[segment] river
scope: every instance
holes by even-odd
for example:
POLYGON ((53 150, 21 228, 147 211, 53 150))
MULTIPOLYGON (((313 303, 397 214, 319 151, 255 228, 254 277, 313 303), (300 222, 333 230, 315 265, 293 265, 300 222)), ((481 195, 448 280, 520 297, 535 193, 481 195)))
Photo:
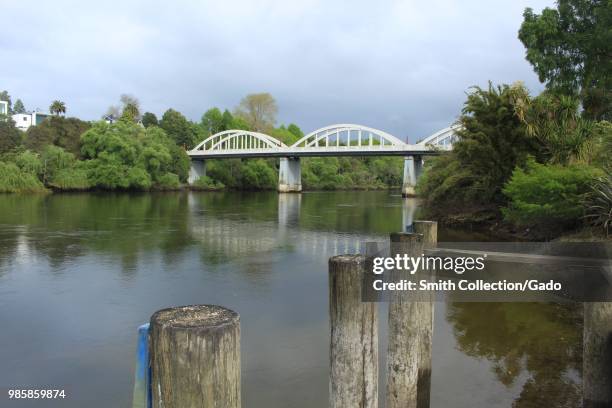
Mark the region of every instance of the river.
MULTIPOLYGON (((389 233, 399 231, 411 217, 418 217, 418 203, 385 191, 371 192, 316 192, 293 195, 230 192, 202 193, 0 195, 0 388, 64 388, 68 398, 45 406, 105 408, 131 406, 137 329, 154 311, 168 306, 203 303, 227 306, 241 314, 243 406, 250 408, 318 408, 328 406, 328 322, 327 259, 335 253, 358 252, 364 240, 387 240, 389 233)), ((456 303, 436 302, 433 352, 432 407, 571 407, 580 404, 582 329, 576 310, 566 306, 526 303, 456 303)), ((485 240, 491 237, 441 228, 439 241, 485 240)), ((21 401, 13 406, 38 408, 42 403, 21 401)), ((381 329, 380 356, 384 357, 385 331, 381 329)))

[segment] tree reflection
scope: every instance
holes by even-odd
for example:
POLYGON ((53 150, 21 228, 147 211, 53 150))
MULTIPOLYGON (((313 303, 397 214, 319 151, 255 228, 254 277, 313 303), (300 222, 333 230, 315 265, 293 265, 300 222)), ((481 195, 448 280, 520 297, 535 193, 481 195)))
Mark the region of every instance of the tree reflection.
POLYGON ((579 406, 581 402, 580 377, 582 362, 582 330, 581 307, 577 305, 532 303, 450 303, 447 310, 447 319, 454 327, 454 332, 459 350, 472 357, 485 358, 493 363, 493 370, 499 381, 508 387, 514 384, 523 372, 529 376, 524 384, 520 395, 513 403, 513 407, 572 407, 579 406))

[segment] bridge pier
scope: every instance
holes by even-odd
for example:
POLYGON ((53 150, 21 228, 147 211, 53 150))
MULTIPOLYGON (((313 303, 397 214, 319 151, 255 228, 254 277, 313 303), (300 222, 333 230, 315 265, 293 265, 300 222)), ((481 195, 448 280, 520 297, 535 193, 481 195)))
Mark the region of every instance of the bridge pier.
POLYGON ((206 176, 206 168, 205 161, 201 160, 191 160, 191 164, 188 179, 188 183, 191 185, 201 177, 206 176))
POLYGON ((415 156, 411 155, 404 158, 404 171, 403 176, 402 197, 415 197, 416 193, 415 189, 417 181, 420 176, 422 172, 423 161, 421 156, 415 156))
POLYGON ((284 193, 295 192, 302 192, 301 177, 301 169, 299 157, 282 157, 280 159, 278 192, 284 193))
POLYGON ((401 231, 406 233, 410 233, 414 232, 414 215, 416 211, 416 203, 414 199, 403 199, 402 208, 402 226, 401 231))

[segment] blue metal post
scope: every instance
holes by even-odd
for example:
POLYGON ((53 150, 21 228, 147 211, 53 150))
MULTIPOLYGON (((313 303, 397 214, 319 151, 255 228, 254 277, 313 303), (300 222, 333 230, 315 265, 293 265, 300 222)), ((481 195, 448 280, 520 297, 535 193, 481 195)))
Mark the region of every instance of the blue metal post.
POLYGON ((138 343, 136 364, 133 400, 132 408, 152 408, 151 382, 150 378, 151 372, 149 360, 149 323, 146 323, 138 328, 138 343))

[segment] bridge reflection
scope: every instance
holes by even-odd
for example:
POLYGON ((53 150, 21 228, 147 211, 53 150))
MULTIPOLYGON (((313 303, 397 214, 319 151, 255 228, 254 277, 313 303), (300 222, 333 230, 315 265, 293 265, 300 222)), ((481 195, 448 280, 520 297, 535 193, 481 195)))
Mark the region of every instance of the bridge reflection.
MULTIPOLYGON (((191 194, 188 202, 193 219, 190 223, 192 237, 211 251, 220 252, 227 256, 263 253, 283 248, 308 255, 332 256, 338 254, 365 253, 365 242, 380 241, 386 242, 388 234, 365 233, 360 231, 350 232, 340 232, 312 229, 304 226, 300 221, 302 214, 302 194, 279 194, 278 199, 278 214, 277 221, 234 218, 231 214, 206 215, 205 203, 197 200, 197 196, 191 194)), ((395 230, 410 231, 417 205, 416 199, 404 198, 401 201, 402 218, 395 230)), ((380 217, 386 217, 382 211, 380 217)))

